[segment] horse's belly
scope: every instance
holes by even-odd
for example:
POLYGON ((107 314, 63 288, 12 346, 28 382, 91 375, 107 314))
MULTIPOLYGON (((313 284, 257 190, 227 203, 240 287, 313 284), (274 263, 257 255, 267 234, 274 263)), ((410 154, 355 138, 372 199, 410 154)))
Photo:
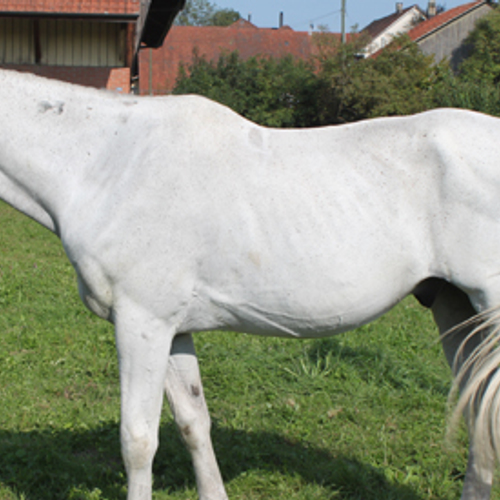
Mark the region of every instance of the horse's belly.
POLYGON ((408 269, 409 261, 401 262, 388 261, 386 266, 374 258, 371 266, 359 260, 339 269, 322 269, 320 265, 313 269, 306 266, 299 268, 283 267, 281 274, 277 265, 273 272, 244 275, 228 284, 213 279, 212 284, 201 284, 196 291, 196 299, 191 304, 187 319, 186 330, 203 330, 220 328, 264 335, 302 337, 316 337, 330 335, 353 329, 376 318, 391 308, 412 290, 420 278, 408 269))

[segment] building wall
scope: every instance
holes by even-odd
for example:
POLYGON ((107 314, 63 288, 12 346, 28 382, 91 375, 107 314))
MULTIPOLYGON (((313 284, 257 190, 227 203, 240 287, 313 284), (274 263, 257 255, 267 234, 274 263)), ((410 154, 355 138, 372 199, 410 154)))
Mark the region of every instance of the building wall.
POLYGON ((15 69, 79 84, 123 92, 130 92, 130 56, 133 40, 131 36, 131 24, 124 22, 106 22, 101 20, 69 19, 34 17, 6 17, 0 18, 0 67, 15 69))
POLYGON ((491 6, 485 4, 442 27, 437 31, 418 41, 418 45, 425 54, 433 54, 437 62, 445 59, 449 59, 453 69, 456 70, 461 61, 467 56, 468 49, 463 43, 469 34, 474 28, 477 20, 483 17, 491 11, 491 6))
POLYGON ((78 20, 50 19, 36 19, 8 17, 0 19, 0 64, 36 64, 70 66, 121 67, 125 66, 126 42, 126 23, 109 23, 78 20))
POLYGON ((126 93, 130 93, 130 68, 126 67, 120 68, 96 67, 88 67, 80 66, 76 67, 68 66, 30 65, 1 64, 2 68, 24 72, 29 72, 41 76, 60 80, 76 84, 126 93))

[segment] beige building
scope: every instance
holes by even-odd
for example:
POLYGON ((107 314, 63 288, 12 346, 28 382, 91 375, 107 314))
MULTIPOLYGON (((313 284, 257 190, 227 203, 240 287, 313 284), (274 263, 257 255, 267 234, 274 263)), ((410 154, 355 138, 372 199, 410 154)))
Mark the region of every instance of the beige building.
POLYGON ((82 84, 124 92, 128 92, 138 87, 138 52, 141 47, 159 46, 185 0, 0 0, 0 66, 82 84))

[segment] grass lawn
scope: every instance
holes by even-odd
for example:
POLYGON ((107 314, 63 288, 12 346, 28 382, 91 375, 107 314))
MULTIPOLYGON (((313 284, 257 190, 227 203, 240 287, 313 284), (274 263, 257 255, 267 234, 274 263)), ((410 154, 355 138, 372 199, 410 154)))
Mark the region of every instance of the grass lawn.
MULTIPOLYGON (((257 338, 245 335, 210 332, 195 336, 207 398, 213 419, 213 439, 230 499, 345 500, 459 499, 466 459, 466 436, 462 428, 452 444, 445 440, 446 400, 451 380, 430 314, 410 298, 378 321, 355 332, 324 340, 308 341, 257 338)), ((88 313, 78 299, 74 274, 56 237, 1 203, 0 208, 0 364, 0 500, 116 500, 125 498, 125 475, 120 455, 118 374, 112 327, 88 313)), ((166 406, 161 426, 160 447, 155 463, 155 499, 197 499, 190 462, 166 406)))

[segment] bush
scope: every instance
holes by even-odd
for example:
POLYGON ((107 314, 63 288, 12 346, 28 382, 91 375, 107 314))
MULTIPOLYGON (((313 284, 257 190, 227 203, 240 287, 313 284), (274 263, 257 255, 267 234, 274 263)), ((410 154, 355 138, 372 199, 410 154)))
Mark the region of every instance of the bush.
MULTIPOLYGON (((432 105, 432 89, 440 74, 440 67, 435 65, 433 57, 422 54, 417 45, 405 36, 398 38, 375 58, 360 58, 360 39, 343 47, 333 47, 330 53, 320 50, 319 67, 325 93, 323 97, 324 106, 321 115, 323 123, 341 123, 382 116, 402 115, 415 113, 426 109, 432 105)), ((361 47, 366 44, 363 40, 361 47)))
POLYGON ((181 67, 173 94, 195 93, 205 96, 228 106, 245 117, 262 125, 276 127, 298 127, 311 126, 319 123, 318 119, 317 98, 319 81, 315 76, 310 65, 300 60, 296 60, 290 56, 279 59, 256 57, 243 61, 236 52, 221 55, 217 62, 209 61, 195 53, 193 57, 193 63, 187 68, 181 67))

